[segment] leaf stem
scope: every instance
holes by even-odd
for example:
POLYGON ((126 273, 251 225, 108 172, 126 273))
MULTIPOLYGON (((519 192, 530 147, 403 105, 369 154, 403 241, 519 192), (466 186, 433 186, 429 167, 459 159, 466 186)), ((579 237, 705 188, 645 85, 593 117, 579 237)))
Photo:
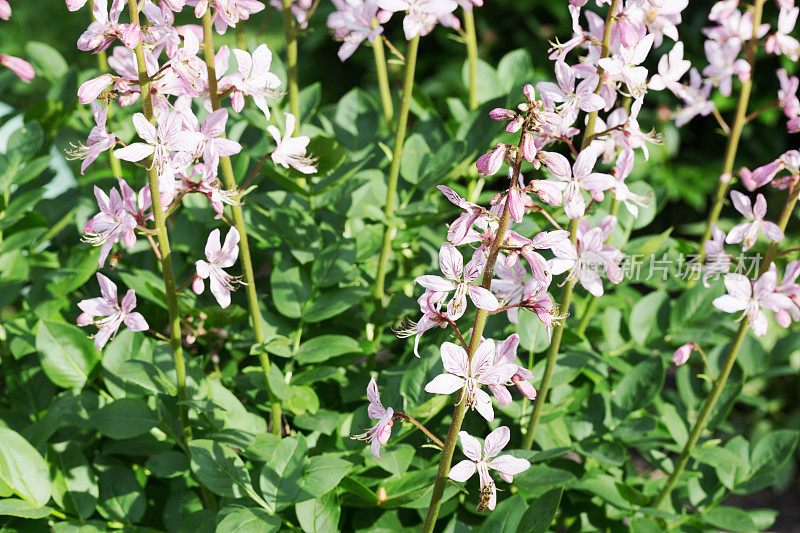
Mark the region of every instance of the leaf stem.
POLYGON ((410 422, 423 432, 429 438, 441 448, 444 448, 444 443, 437 437, 431 432, 422 424, 412 417, 402 412, 399 412, 394 415, 396 418, 410 422))
MULTIPOLYGON (((547 354, 545 368, 536 401, 522 441, 522 448, 527 450, 531 449, 535 433, 549 389, 551 379, 567 320, 566 315, 555 327, 547 354)), ((601 47, 601 58, 607 58, 610 54, 611 30, 613 20, 619 0, 612 0, 606 18, 603 39, 601 47)), ((572 299, 573 292, 577 279, 570 279, 564 288, 559 305, 559 312, 567 315, 572 299)), ((598 111, 589 113, 582 142, 581 150, 587 148, 593 139, 598 111)), ((571 219, 569 225, 570 239, 574 245, 577 239, 578 219, 571 219)), ((595 93, 598 94, 603 84, 604 70, 598 66, 599 81, 595 93)))
MULTIPOLYGON (((710 239, 712 231, 712 225, 716 223, 720 215, 728 190, 743 129, 747 122, 747 109, 752 88, 756 56, 756 49, 759 41, 757 33, 761 23, 764 4, 766 0, 755 0, 753 6, 753 32, 746 49, 747 60, 750 65, 750 77, 742 83, 742 87, 739 95, 734 122, 730 130, 730 134, 726 148, 721 176, 718 183, 705 232, 700 242, 701 246, 698 258, 698 265, 705 260, 705 247, 701 244, 710 239)), ((695 283, 690 282, 690 287, 695 283)))
POLYGON ((294 17, 291 10, 292 4, 292 0, 282 0, 282 6, 283 23, 286 43, 287 65, 288 89, 290 107, 290 111, 296 118, 295 130, 292 135, 297 135, 301 119, 300 115, 299 106, 298 71, 298 48, 296 27, 294 17))
MULTIPOLYGON (((693 427, 689 437, 665 485, 653 501, 652 506, 657 508, 667 499, 676 485, 688 462, 692 452, 706 426, 711 413, 719 398, 735 362, 739 350, 749 327, 749 319, 745 318, 741 322, 719 373, 693 427)), ((800 185, 795 185, 791 190, 778 223, 779 228, 784 231, 795 207, 800 193, 800 185)), ((759 274, 766 272, 777 252, 778 243, 773 242, 768 248, 759 268, 759 274)))
MULTIPOLYGON (((239 244, 241 264, 244 272, 245 286, 249 312, 256 344, 261 345, 266 341, 263 332, 259 303, 249 245, 247 230, 242 208, 240 204, 233 204, 231 208, 233 215, 233 222, 240 236, 239 244)), ((221 107, 215 67, 215 48, 213 38, 213 31, 210 10, 206 10, 202 20, 203 28, 204 56, 207 69, 209 89, 212 110, 216 111, 221 107)), ((259 353, 260 362, 264 375, 267 389, 273 405, 271 412, 273 427, 280 427, 281 415, 281 404, 274 396, 271 390, 267 379, 270 364, 267 352, 260 348, 259 353)), ((223 183, 227 189, 235 190, 237 186, 230 157, 220 157, 223 183)), ((226 138, 226 133, 222 132, 221 137, 226 138)))
POLYGON ((385 219, 385 227, 374 288, 374 296, 380 308, 385 294, 385 282, 391 250, 392 240, 396 233, 396 229, 391 220, 394 214, 394 208, 401 162, 412 95, 419 40, 419 34, 410 41, 408 48, 403 89, 403 94, 398 120, 392 159, 389 176, 386 200, 384 211, 385 219))
MULTIPOLYGON (((191 440, 192 432, 188 417, 188 407, 184 404, 187 399, 186 371, 182 345, 181 326, 169 239, 159 192, 157 167, 152 164, 147 172, 149 189, 151 194, 153 213, 168 310, 170 341, 176 371, 180 421, 182 428, 182 437, 187 442, 191 440)), ((135 49, 143 113, 151 124, 155 123, 152 104, 152 99, 143 48, 140 41, 135 49)), ((136 0, 127 0, 131 23, 139 25, 139 13, 136 0)))
MULTIPOLYGON (((442 448, 439 464, 430 504, 423 529, 423 533, 431 533, 434 528, 441 504, 441 500, 447 481, 457 440, 466 413, 467 405, 463 398, 463 388, 459 394, 459 400, 456 405, 446 439, 442 448)), ((481 286, 486 289, 490 287, 494 272, 494 267, 508 228, 510 220, 510 213, 507 194, 503 212, 490 249, 484 272, 481 286)), ((477 309, 467 352, 469 365, 480 343, 489 313, 482 309, 477 309)), ((509 189, 517 183, 522 162, 522 138, 521 138, 511 175, 509 189)))
MULTIPOLYGON (((393 118, 394 112, 393 104, 389 82, 383 40, 376 36, 372 43, 373 52, 376 68, 376 75, 377 75, 383 110, 387 124, 391 127, 391 123, 393 118)), ((377 20, 373 20, 373 25, 377 25, 377 20)))

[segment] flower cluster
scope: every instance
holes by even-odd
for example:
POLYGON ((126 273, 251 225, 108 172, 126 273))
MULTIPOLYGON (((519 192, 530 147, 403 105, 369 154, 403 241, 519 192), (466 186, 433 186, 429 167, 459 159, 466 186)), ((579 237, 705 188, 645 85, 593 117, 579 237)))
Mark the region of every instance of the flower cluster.
MULTIPOLYGON (((230 110, 219 107, 219 102, 228 98, 233 112, 241 111, 248 96, 269 120, 270 100, 280 97, 278 77, 269 71, 273 54, 262 44, 252 52, 222 46, 209 66, 200 54, 202 33, 196 25, 175 26, 175 17, 187 6, 194 6, 194 16, 203 17, 210 11, 214 26, 219 34, 266 7, 259 0, 214 0, 140 2, 134 20, 124 21, 125 0, 94 0, 92 15, 93 21, 77 41, 79 50, 97 52, 110 50, 108 64, 112 71, 84 82, 77 92, 80 103, 91 104, 95 123, 85 143, 74 145, 69 156, 81 160, 82 173, 102 154, 112 150, 111 157, 145 166, 157 175, 158 204, 153 202, 152 191, 147 185, 137 193, 118 175, 118 187, 107 194, 96 186, 95 193, 100 211, 85 226, 84 239, 101 250, 98 263, 102 268, 114 245, 121 242, 127 249, 135 246, 138 234, 146 235, 158 256, 159 252, 152 239, 155 204, 161 206, 166 217, 179 208, 185 195, 195 193, 207 198, 216 218, 223 218, 225 205, 238 205, 242 191, 224 188, 220 178, 221 160, 239 153, 243 146, 225 136, 230 110), (127 144, 108 129, 109 102, 116 101, 123 109, 141 100, 145 82, 149 93, 144 110, 153 117, 138 112, 129 117, 139 138, 127 144), (146 72, 141 79, 137 54, 144 58, 146 72), (231 56, 235 58, 236 70, 229 72, 231 56), (208 73, 214 72, 217 80, 209 80, 208 73), (139 15, 144 17, 146 24, 138 24, 139 15), (210 93, 216 84, 217 95, 210 93)), ((222 246, 218 228, 208 236, 204 260, 197 260, 195 277, 188 283, 198 295, 204 291, 204 280, 209 279, 212 294, 223 308, 230 304, 230 293, 239 279, 222 270, 234 265, 238 257, 239 232, 231 227, 222 246)), ((308 174, 316 172, 316 160, 307 154, 308 136, 294 136, 296 117, 287 113, 285 135, 272 124, 267 128, 277 144, 270 155, 276 164, 308 174)), ((111 303, 111 292, 106 288, 103 293, 108 305, 81 303, 92 308, 79 318, 80 326, 92 323, 86 316, 109 316, 95 323, 100 329, 95 341, 100 348, 123 322, 132 329, 142 324, 127 315, 135 304, 135 296, 129 291, 120 309, 111 303)), ((68 9, 79 10, 86 2, 66 0, 68 9)))

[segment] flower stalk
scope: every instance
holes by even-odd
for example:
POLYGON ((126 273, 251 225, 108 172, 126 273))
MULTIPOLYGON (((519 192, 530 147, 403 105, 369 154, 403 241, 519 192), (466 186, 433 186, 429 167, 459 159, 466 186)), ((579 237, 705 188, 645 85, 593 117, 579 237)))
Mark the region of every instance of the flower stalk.
MULTIPOLYGON (((745 318, 741 322, 729 349, 719 374, 713 383, 712 388, 693 426, 688 439, 665 485, 653 501, 653 507, 658 507, 666 501, 679 480, 703 431, 718 400, 734 365, 740 348, 750 325, 749 319, 745 318)), ((796 205, 800 191, 800 185, 794 185, 790 192, 778 223, 779 228, 784 232, 796 205)), ((759 269, 759 276, 768 270, 772 261, 777 254, 779 243, 774 242, 769 245, 759 269)))
MULTIPOLYGON (((183 402, 187 401, 186 371, 182 345, 180 314, 178 308, 177 293, 173 270, 169 239, 159 192, 157 165, 151 165, 147 172, 149 189, 151 194, 156 235, 168 309, 170 341, 176 371, 180 421, 182 428, 182 436, 185 442, 191 440, 192 433, 188 418, 188 408, 183 402)), ((147 74, 146 65, 142 44, 138 43, 135 49, 143 113, 151 124, 155 124, 150 87, 150 80, 147 74)), ((139 25, 139 13, 136 0, 128 0, 129 15, 132 23, 139 25)))
MULTIPOLYGON (((387 66, 383 41, 380 37, 376 37, 372 43, 373 52, 376 68, 376 73, 378 81, 383 111, 387 124, 391 125, 394 114, 394 110, 390 87, 389 83, 387 66)), ((377 19, 372 23, 377 26, 377 19)))
POLYGON ((712 226, 718 221, 731 180, 742 132, 748 121, 747 109, 752 88, 757 46, 759 41, 757 33, 761 23, 765 0, 755 0, 753 7, 753 33, 746 49, 746 58, 750 66, 750 75, 747 80, 743 81, 737 104, 734 123, 731 127, 723 163, 722 173, 719 181, 710 212, 706 229, 702 238, 698 261, 702 263, 705 258, 705 247, 701 245, 711 238, 712 226))
POLYGON ((407 53, 404 79, 403 94, 398 120, 392 159, 390 170, 384 214, 386 219, 382 245, 379 257, 377 274, 374 289, 374 296, 380 307, 385 294, 385 281, 388 268, 389 256, 391 252, 392 241, 396 233, 396 228, 390 220, 393 216, 400 168, 412 95, 416 63, 420 37, 417 35, 410 41, 407 53))
MULTIPOLYGON (((522 448, 527 450, 531 449, 535 433, 549 390, 550 382, 566 324, 566 317, 554 327, 551 343, 547 352, 545 369, 538 392, 538 396, 531 414, 522 443, 522 448)), ((601 59, 609 57, 610 49, 612 24, 619 0, 612 0, 606 18, 603 39, 601 47, 601 59)), ((590 145, 594 135, 598 111, 589 112, 582 142, 581 150, 585 149, 590 145)), ((564 288, 559 306, 560 311, 567 314, 570 306, 575 285, 577 280, 573 279, 567 282, 564 288)), ((578 219, 571 219, 569 226, 570 240, 576 244, 577 237, 578 219)), ((603 84, 604 69, 598 66, 598 85, 594 93, 598 94, 603 84)))
POLYGON ((464 18, 465 38, 467 51, 469 80, 469 109, 474 110, 478 108, 477 85, 477 67, 478 55, 476 29, 475 27, 474 14, 472 9, 464 9, 464 18))
MULTIPOLYGON (((255 342, 259 346, 263 345, 265 339, 263 332, 258 297, 248 239, 246 226, 241 205, 237 203, 231 206, 234 224, 240 236, 239 244, 240 256, 245 282, 245 289, 255 342)), ((213 29, 210 11, 208 9, 202 17, 203 32, 204 58, 207 69, 210 100, 213 112, 221 108, 215 66, 215 48, 213 38, 213 29)), ((270 390, 267 378, 270 364, 267 352, 263 349, 259 349, 259 359, 265 378, 272 403, 271 416, 272 427, 275 434, 280 435, 281 419, 281 406, 270 390)), ((237 186, 230 157, 220 157, 223 185, 230 190, 235 190, 237 186)), ((225 139, 226 133, 222 132, 221 137, 225 139)))
MULTIPOLYGON (((448 478, 459 432, 466 414, 467 404, 464 398, 467 388, 463 388, 459 394, 459 399, 456 405, 446 439, 442 449, 430 504, 423 529, 423 533, 432 533, 441 505, 441 500, 448 478)), ((494 274, 494 267, 508 228, 510 220, 510 203, 507 196, 502 215, 491 246, 483 275, 481 287, 489 290, 494 274)), ((476 312, 469 344, 467 350, 469 366, 479 346, 489 313, 488 311, 478 308, 476 312)), ((522 138, 518 147, 509 185, 509 190, 514 187, 519 177, 522 160, 522 138)))
POLYGON ((283 21, 286 45, 287 63, 287 77, 290 111, 297 119, 294 135, 298 134, 300 120, 298 78, 298 54, 297 31, 295 21, 291 10, 292 4, 292 0, 282 0, 282 8, 283 21))

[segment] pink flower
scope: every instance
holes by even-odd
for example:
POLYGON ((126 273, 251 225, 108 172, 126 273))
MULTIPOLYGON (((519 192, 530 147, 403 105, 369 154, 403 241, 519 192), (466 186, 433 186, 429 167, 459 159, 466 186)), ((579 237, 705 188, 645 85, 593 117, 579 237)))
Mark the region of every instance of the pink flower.
POLYGON ((593 295, 599 298, 603 293, 602 279, 599 272, 603 269, 612 283, 620 283, 622 279, 622 273, 618 263, 621 259, 621 252, 612 246, 605 243, 616 224, 616 218, 611 215, 601 220, 597 227, 591 228, 588 222, 583 220, 579 223, 577 235, 577 250, 570 240, 560 241, 553 249, 555 257, 549 261, 549 266, 554 276, 571 269, 568 279, 577 279, 579 283, 593 295))
POLYGON ((500 426, 486 437, 483 448, 477 439, 464 431, 459 432, 463 453, 470 459, 463 460, 450 469, 449 478, 457 482, 464 482, 478 472, 480 482, 481 492, 489 491, 490 495, 488 506, 489 510, 494 510, 496 503, 496 487, 489 473, 489 469, 496 470, 504 481, 509 483, 513 482, 513 476, 521 473, 530 468, 530 461, 506 454, 498 456, 500 452, 508 443, 510 439, 510 429, 506 426, 500 426))
POLYGON ((736 74, 742 82, 750 78, 750 66, 747 61, 738 57, 741 50, 741 42, 735 39, 730 39, 722 43, 711 40, 705 42, 705 48, 706 56, 710 64, 703 71, 703 75, 710 78, 724 96, 730 96, 732 88, 732 76, 736 74))
POLYGON ((494 311, 500 307, 498 300, 489 290, 473 284, 483 272, 486 264, 486 258, 481 250, 476 251, 471 261, 464 268, 462 255, 450 242, 444 242, 440 248, 439 259, 440 268, 445 277, 430 275, 424 275, 416 278, 415 282, 430 290, 441 292, 455 291, 454 295, 448 304, 447 309, 448 315, 451 320, 458 320, 465 312, 467 294, 476 307, 489 311, 494 311))
POLYGON ((712 88, 710 82, 704 80, 696 69, 692 68, 690 71, 690 85, 684 85, 681 91, 677 95, 683 99, 685 105, 675 114, 675 123, 677 127, 681 127, 698 115, 706 116, 714 110, 714 104, 709 99, 712 88))
POLYGON ((191 31, 182 31, 183 39, 183 46, 172 49, 173 53, 169 54, 170 59, 169 64, 173 73, 177 76, 178 83, 183 93, 191 97, 196 98, 200 96, 201 92, 207 92, 207 72, 206 65, 197 55, 199 51, 199 41, 197 36, 191 31))
POLYGON ((448 342, 443 343, 441 347, 441 356, 445 372, 437 376, 425 386, 425 391, 434 394, 441 394, 448 395, 464 388, 460 401, 465 401, 467 407, 476 409, 487 421, 491 422, 495 418, 490 397, 480 386, 494 386, 502 384, 509 380, 516 372, 518 368, 516 364, 500 363, 494 363, 495 349, 495 344, 493 340, 487 339, 482 341, 472 358, 470 363, 467 353, 461 346, 448 342))
POLYGON ((336 10, 330 14, 327 20, 327 25, 334 33, 334 39, 344 42, 338 52, 339 60, 344 61, 350 57, 364 40, 372 42, 384 31, 380 25, 373 27, 372 22, 377 16, 378 9, 377 0, 332 0, 336 10))
POLYGON ((4 54, 0 54, 0 64, 8 68, 21 80, 26 83, 29 83, 35 76, 35 71, 31 64, 24 60, 17 57, 4 54))
POLYGON ((703 284, 707 289, 709 286, 707 279, 715 274, 722 273, 728 273, 730 269, 731 258, 724 250, 726 235, 717 225, 712 223, 711 225, 712 233, 712 239, 705 241, 704 246, 706 256, 706 260, 703 266, 704 273, 703 276, 703 284))
POLYGON ((648 69, 640 65, 647 57, 653 44, 654 37, 651 33, 633 45, 620 47, 619 54, 608 58, 599 59, 598 64, 609 75, 624 82, 630 95, 636 96, 646 88, 648 69))
POLYGON ((139 28, 132 24, 119 24, 119 17, 126 4, 124 0, 112 0, 110 11, 106 0, 94 0, 93 13, 94 20, 79 38, 77 44, 78 50, 98 52, 106 50, 118 37, 128 49, 133 50, 139 42, 139 28))
POLYGON ((97 125, 92 129, 88 137, 86 145, 81 144, 73 145, 73 150, 68 152, 70 159, 79 159, 83 160, 81 167, 81 174, 83 174, 86 168, 99 157, 99 155, 108 150, 116 145, 117 140, 115 135, 107 132, 106 124, 108 108, 103 106, 94 100, 91 105, 94 119, 97 125))
POLYGON ((244 50, 234 49, 233 52, 237 60, 238 72, 224 77, 220 82, 220 90, 226 90, 229 86, 233 89, 231 96, 232 108, 238 112, 243 108, 245 95, 251 96, 255 104, 264 114, 266 118, 270 119, 270 112, 267 98, 276 98, 279 94, 280 81, 277 76, 269 71, 271 64, 272 55, 267 45, 262 44, 253 52, 252 56, 244 50))
POLYGON ((744 275, 732 273, 725 275, 724 282, 728 293, 715 299, 712 304, 720 310, 727 313, 743 312, 739 320, 747 318, 755 335, 760 337, 765 335, 767 331, 767 318, 762 309, 766 309, 775 312, 792 307, 793 303, 787 296, 776 292, 777 278, 777 271, 771 270, 763 274, 753 283, 744 275))
POLYGON ((794 62, 797 62, 800 57, 800 43, 796 38, 791 36, 794 30, 800 10, 800 7, 790 6, 785 6, 780 9, 777 32, 769 36, 765 45, 765 50, 769 53, 773 53, 779 55, 785 55, 794 62))
POLYGON ((210 114, 198 128, 197 120, 191 110, 187 109, 184 116, 191 125, 191 129, 201 134, 201 139, 194 154, 195 158, 202 156, 207 165, 216 166, 218 157, 228 157, 238 153, 242 150, 242 146, 237 142, 224 137, 226 124, 229 116, 227 109, 220 109, 210 114))
MULTIPOLYGON (((786 265, 783 280, 776 289, 777 293, 785 295, 791 300, 792 306, 775 311, 775 317, 777 322, 781 327, 788 328, 793 320, 800 323, 800 284, 797 284, 797 280, 800 275, 800 261, 793 261, 786 265)), ((770 267, 770 271, 774 271, 777 279, 777 269, 773 263, 770 267)))
POLYGON ((437 23, 443 21, 453 25, 451 18, 452 12, 459 6, 455 0, 378 0, 378 5, 381 9, 391 12, 407 11, 406 15, 403 21, 403 26, 406 39, 410 41, 417 35, 424 36, 431 32, 437 23))
POLYGON ((728 234, 726 241, 729 245, 743 242, 743 251, 747 251, 755 244, 760 229, 766 237, 775 242, 782 240, 784 235, 780 228, 775 224, 762 218, 766 215, 767 205, 765 198, 762 194, 758 194, 755 205, 753 207, 749 198, 738 191, 731 191, 731 197, 734 205, 741 214, 753 221, 736 225, 728 234))
MULTIPOLYGON (((536 279, 531 278, 526 281, 527 272, 520 261, 514 261, 511 267, 506 266, 505 261, 499 259, 496 264, 495 273, 499 279, 493 279, 491 283, 491 290, 498 298, 502 305, 511 305, 520 303, 524 293, 538 283, 536 279)), ((509 322, 517 325, 519 307, 513 307, 506 311, 509 322)))
POLYGON ((378 420, 377 424, 364 433, 360 435, 353 436, 353 438, 371 443, 371 453, 380 461, 380 446, 386 444, 391 434, 394 412, 393 408, 384 408, 381 402, 376 381, 373 375, 367 387, 367 394, 369 402, 368 411, 369 419, 378 420))
POLYGON ((184 185, 196 188, 197 192, 205 195, 211 203, 212 207, 217 214, 216 218, 221 218, 224 208, 224 204, 233 205, 239 205, 238 196, 240 192, 234 189, 230 190, 222 190, 217 174, 217 166, 214 164, 197 164, 193 169, 193 176, 189 177, 184 175, 184 185), (194 177, 199 175, 199 181, 192 181, 191 177, 194 177))
POLYGON ((476 163, 477 168, 479 173, 485 176, 494 175, 500 170, 504 161, 509 148, 506 144, 498 143, 493 150, 479 157, 476 163))
POLYGON ((195 293, 200 294, 205 290, 203 279, 209 279, 211 291, 221 307, 226 309, 230 304, 231 299, 230 293, 238 279, 226 273, 223 269, 233 266, 237 260, 239 251, 238 246, 240 236, 236 227, 231 227, 226 236, 224 247, 220 243, 220 229, 214 229, 209 235, 205 249, 206 261, 200 260, 196 261, 196 276, 192 286, 195 293))
POLYGON ((571 168, 568 161, 563 155, 553 152, 549 152, 547 157, 544 161, 548 168, 562 183, 559 184, 563 191, 564 211, 570 219, 577 219, 583 217, 586 205, 582 190, 590 191, 593 196, 597 193, 608 189, 614 186, 616 181, 611 175, 592 172, 597 159, 600 155, 596 147, 590 146, 579 154, 571 168))
POLYGON ((550 82, 538 82, 536 88, 541 94, 546 105, 551 106, 555 103, 560 103, 559 108, 572 111, 580 109, 586 112, 597 111, 605 107, 605 100, 594 92, 598 83, 598 76, 591 76, 583 80, 576 86, 576 78, 574 69, 562 61, 555 61, 555 72, 558 84, 550 82))
POLYGON ((5 20, 9 20, 11 16, 12 12, 11 6, 7 0, 0 0, 0 19, 5 20))
POLYGON ((663 55, 660 59, 658 65, 658 74, 653 75, 650 80, 648 86, 650 89, 658 91, 667 88, 677 95, 681 95, 682 87, 679 81, 689 70, 691 66, 691 62, 684 59, 684 47, 683 43, 679 41, 673 47, 669 54, 663 55))
POLYGON ((103 192, 99 187, 95 186, 94 191, 100 210, 84 227, 84 239, 93 246, 101 246, 99 261, 99 266, 102 267, 113 245, 120 241, 128 248, 132 248, 136 241, 135 229, 137 225, 133 210, 137 204, 136 195, 122 178, 118 179, 121 194, 115 188, 111 190, 110 197, 103 192))
POLYGON ((67 7, 69 11, 76 11, 83 7, 86 4, 87 0, 66 0, 66 7, 67 7))
POLYGON ((797 76, 789 77, 785 69, 780 69, 775 71, 780 83, 780 88, 778 92, 778 101, 780 106, 787 118, 793 118, 800 115, 800 100, 797 96, 798 86, 800 83, 797 76))
POLYGON ((673 357, 673 361, 676 366, 681 366, 687 362, 691 354, 698 345, 694 342, 690 342, 683 345, 676 350, 673 357))
POLYGON ((162 114, 157 117, 157 127, 151 124, 142 113, 135 113, 132 118, 136 131, 146 143, 133 143, 114 152, 115 156, 120 159, 133 162, 139 161, 150 156, 154 157, 152 163, 161 175, 168 162, 169 155, 174 152, 195 152, 203 140, 203 135, 197 132, 186 131, 182 130, 182 115, 176 112, 162 114))
POLYGON ((639 206, 645 206, 646 198, 632 193, 625 182, 625 179, 629 176, 633 169, 634 161, 634 155, 633 150, 626 148, 621 151, 618 157, 614 171, 616 178, 616 182, 612 188, 615 199, 624 204, 626 208, 634 218, 638 218, 639 206))
POLYGON ((469 202, 459 196, 455 191, 448 187, 443 185, 436 186, 445 196, 450 202, 462 209, 462 214, 448 227, 448 239, 453 245, 457 246, 463 243, 468 233, 472 226, 484 213, 484 209, 475 203, 469 202))
POLYGON ((293 135, 296 123, 296 117, 290 113, 285 113, 286 118, 285 125, 285 131, 282 138, 279 130, 275 125, 270 125, 266 128, 276 142, 276 148, 272 151, 271 156, 274 163, 288 169, 290 166, 295 169, 304 174, 312 174, 317 172, 316 164, 317 158, 307 157, 307 147, 310 141, 310 137, 302 135, 295 137, 293 135))
POLYGON ((423 316, 417 323, 409 320, 404 321, 404 328, 394 331, 399 338, 415 337, 414 348, 414 353, 416 357, 420 357, 418 351, 419 342, 423 334, 427 331, 437 326, 446 327, 447 323, 446 313, 441 311, 441 302, 447 293, 426 290, 417 301, 423 316))
POLYGON ((104 275, 97 273, 97 279, 99 283, 102 296, 81 301, 77 304, 82 311, 77 320, 77 324, 82 327, 92 324, 98 327, 98 332, 93 336, 95 345, 98 349, 102 349, 109 339, 113 338, 122 324, 132 331, 147 331, 149 327, 143 316, 137 312, 132 312, 136 305, 136 297, 133 289, 129 289, 119 305, 116 285, 104 275), (104 317, 96 321, 95 317, 104 317))
MULTIPOLYGON (((517 350, 519 343, 519 335, 515 333, 509 336, 506 340, 498 342, 496 346, 495 366, 506 364, 510 364, 516 366, 516 371, 511 377, 511 383, 517 386, 519 391, 526 397, 530 399, 535 399, 536 395, 536 391, 532 384, 527 380, 533 379, 533 373, 526 369, 516 364, 517 350)), ((512 400, 511 395, 506 387, 506 382, 488 386, 498 401, 498 406, 503 407, 509 405, 512 400)))

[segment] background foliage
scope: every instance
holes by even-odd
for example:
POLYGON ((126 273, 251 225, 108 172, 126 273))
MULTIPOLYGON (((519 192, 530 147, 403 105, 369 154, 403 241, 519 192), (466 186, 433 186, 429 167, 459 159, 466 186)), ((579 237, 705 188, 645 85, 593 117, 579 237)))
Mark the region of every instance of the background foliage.
MULTIPOLYGON (((272 365, 271 388, 284 404, 290 436, 280 439, 267 433, 268 400, 250 345, 243 293, 223 312, 209 296, 183 292, 180 303, 186 326, 193 440, 187 449, 180 446, 172 362, 167 345, 125 330, 100 354, 76 323, 78 301, 90 296, 99 251, 80 241, 82 227, 94 211, 91 187, 114 185, 104 159, 82 177, 63 154, 91 128, 90 111, 74 97, 79 83, 97 74, 94 58, 76 52, 75 41, 87 23, 58 2, 35 0, 16 4, 13 23, 2 26, 0 50, 31 59, 39 74, 31 85, 20 84, 7 70, 0 73, 0 351, 3 372, 0 421, 0 531, 103 531, 110 529, 177 531, 395 531, 418 524, 428 505, 437 456, 420 433, 401 427, 377 463, 361 443, 348 438, 369 423, 364 402, 369 356, 376 352, 384 403, 405 410, 440 435, 450 422, 448 398, 426 394, 422 386, 439 372, 438 347, 450 334, 439 329, 422 339, 422 359, 413 358, 411 342, 396 339, 387 328, 418 314, 412 278, 436 270, 437 250, 456 211, 434 188, 441 182, 462 191, 475 160, 495 139, 487 110, 515 105, 522 83, 551 79, 547 40, 570 34, 566 6, 543 0, 499 0, 476 12, 481 56, 478 111, 466 111, 462 43, 442 30, 423 41, 395 220, 382 216, 390 133, 381 119, 370 54, 362 50, 342 65, 323 21, 330 7, 324 2, 299 42, 303 133, 313 137, 310 151, 320 157, 320 173, 302 189, 292 175, 265 163, 258 171, 246 208, 272 365), (369 296, 384 224, 398 225, 389 293, 395 296, 377 324, 369 324, 374 308, 369 296)), ((459 487, 448 486, 442 511, 448 531, 545 531, 552 521, 571 530, 785 530, 797 522, 800 336, 773 328, 765 339, 748 338, 711 424, 717 438, 700 447, 677 495, 691 504, 669 512, 646 507, 673 455, 681 449, 707 386, 695 363, 676 369, 669 362, 676 345, 700 341, 716 368, 736 325, 710 305, 722 287, 683 289, 683 282, 672 277, 628 281, 603 298, 584 338, 573 333, 588 295, 578 292, 534 452, 513 452, 535 464, 502 497, 495 513, 481 515, 459 487)), ((679 130, 664 120, 668 95, 653 95, 639 122, 664 134, 664 143, 636 166, 634 190, 653 191, 656 203, 635 224, 623 217, 618 237, 629 235, 625 252, 675 256, 693 252, 721 166, 725 142, 713 120, 698 120, 679 130)), ((167 323, 163 288, 142 241, 112 276, 137 292, 140 309, 153 327, 167 323)), ((187 197, 185 210, 171 228, 178 280, 188 277, 212 226, 207 207, 187 197)), ((792 147, 774 109, 746 129, 738 164, 753 167, 792 147)), ((272 145, 259 111, 247 108, 235 118, 231 133, 246 149, 233 159, 237 177, 248 176, 272 145)), ((547 336, 530 314, 523 313, 518 327, 490 320, 487 336, 502 337, 516 331, 522 336, 521 357, 540 379, 547 336)), ((278 73, 283 40, 279 14, 269 9, 221 41, 266 42, 275 53, 278 73)), ((689 58, 702 60, 701 28, 708 7, 691 4, 681 30, 689 58)), ((775 99, 777 58, 765 57, 757 65, 753 109, 775 99)), ((492 424, 516 427, 531 413, 529 401, 517 401, 492 424)), ((797 218, 789 226, 787 245, 798 246, 797 218)), ((390 70, 398 95, 402 68, 390 70)), ((395 25, 389 38, 401 42, 401 28, 395 25)), ((716 102, 723 113, 735 104, 730 100, 716 102)), ((464 429, 483 432, 474 417, 464 429)), ((126 124, 126 116, 114 115, 115 129, 126 124)), ((143 184, 143 176, 130 175, 129 184, 143 184)), ((487 196, 501 187, 489 182, 487 196)))

